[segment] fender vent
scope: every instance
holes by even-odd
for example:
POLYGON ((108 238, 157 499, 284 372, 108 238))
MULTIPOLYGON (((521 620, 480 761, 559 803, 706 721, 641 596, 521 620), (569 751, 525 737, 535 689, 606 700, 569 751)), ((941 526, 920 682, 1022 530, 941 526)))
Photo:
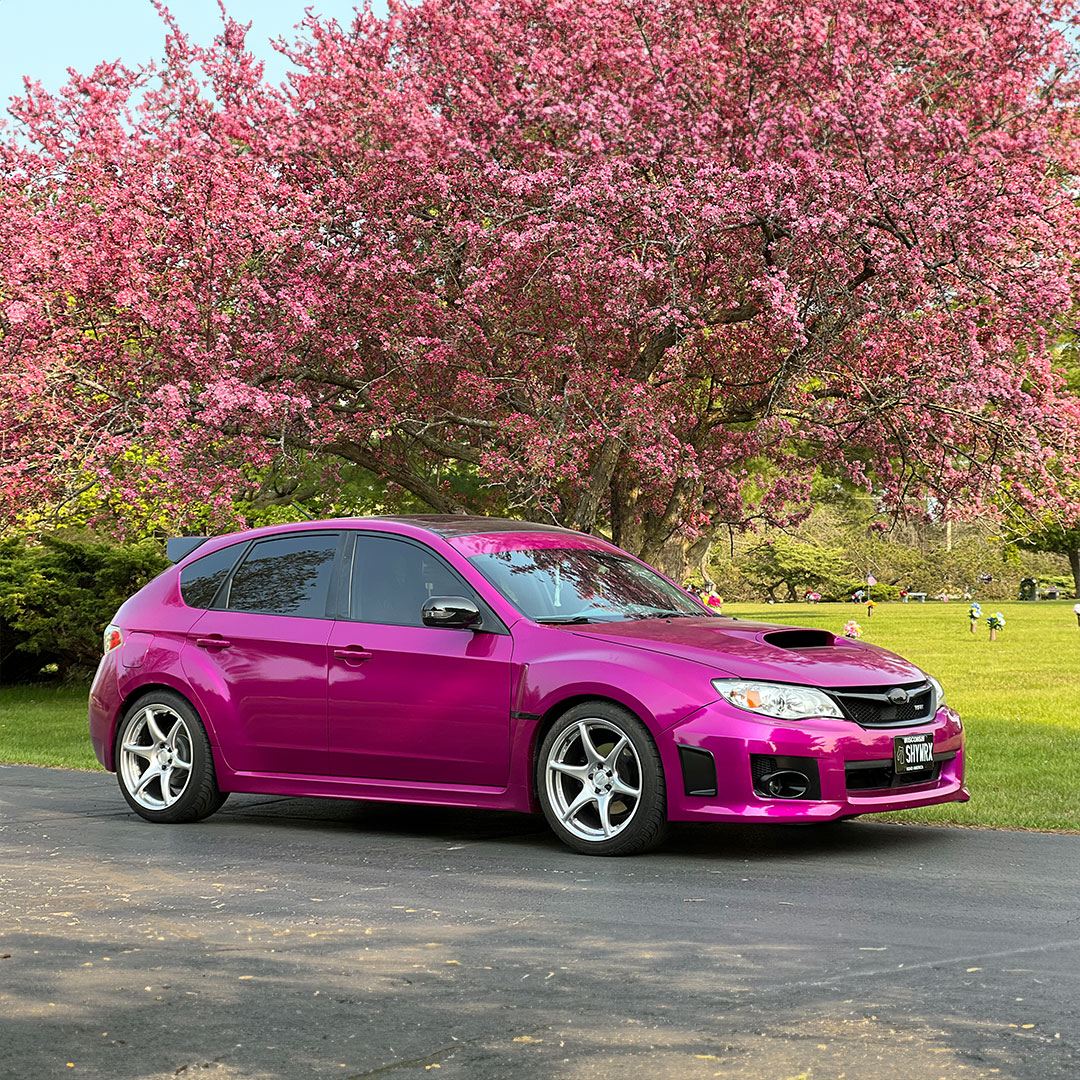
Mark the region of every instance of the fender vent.
POLYGON ((683 774, 684 792, 687 796, 706 797, 717 795, 717 771, 714 757, 709 751, 689 746, 677 745, 683 774))

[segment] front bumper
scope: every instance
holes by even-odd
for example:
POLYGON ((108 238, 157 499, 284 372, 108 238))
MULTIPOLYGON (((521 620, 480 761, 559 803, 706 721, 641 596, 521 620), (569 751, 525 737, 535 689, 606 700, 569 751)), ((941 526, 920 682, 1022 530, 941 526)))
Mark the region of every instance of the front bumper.
POLYGON ((721 701, 703 708, 667 730, 660 746, 668 782, 668 815, 672 821, 758 821, 787 822, 827 821, 860 814, 899 810, 970 798, 964 784, 964 736, 959 716, 951 708, 941 707, 931 721, 911 727, 865 728, 844 719, 818 719, 793 723, 754 717, 721 701), (770 759, 812 759, 817 776, 805 798, 768 798, 755 789, 754 767, 770 759), (892 767, 895 736, 933 733, 934 766, 925 776, 895 775, 892 767), (704 782, 713 762, 715 766, 715 785, 704 782))

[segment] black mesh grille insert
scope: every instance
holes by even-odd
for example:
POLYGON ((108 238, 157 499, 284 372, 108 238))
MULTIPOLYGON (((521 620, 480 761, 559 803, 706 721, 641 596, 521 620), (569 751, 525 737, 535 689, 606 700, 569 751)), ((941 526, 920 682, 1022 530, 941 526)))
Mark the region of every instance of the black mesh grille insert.
POLYGON ((846 780, 846 787, 849 792, 900 788, 937 782, 940 777, 942 762, 954 758, 954 753, 947 752, 942 754, 936 754, 932 768, 916 772, 900 774, 895 773, 892 760, 846 762, 845 766, 846 780))
POLYGON ((872 687, 832 690, 826 692, 837 701, 846 716, 863 727, 900 727, 917 725, 931 720, 935 713, 934 689, 929 682, 892 686, 872 687))
POLYGON ((764 776, 772 773, 777 770, 776 758, 774 756, 762 755, 751 755, 751 767, 754 789, 760 793, 760 782, 764 776))

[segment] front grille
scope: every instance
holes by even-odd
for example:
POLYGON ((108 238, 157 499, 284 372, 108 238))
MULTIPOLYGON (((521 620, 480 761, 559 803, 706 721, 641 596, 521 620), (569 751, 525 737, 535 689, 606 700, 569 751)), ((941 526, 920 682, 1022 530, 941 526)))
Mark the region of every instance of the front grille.
POLYGON ((929 682, 895 686, 865 687, 825 691, 837 702, 845 716, 861 726, 870 728, 911 726, 928 722, 935 714, 934 690, 929 682), (901 696, 895 691, 903 691, 907 696, 905 701, 890 700, 890 694, 895 698, 901 696))
POLYGON ((853 792, 900 788, 937 782, 940 777, 942 763, 955 758, 955 752, 946 752, 934 755, 933 767, 920 771, 901 774, 895 773, 892 759, 865 761, 850 761, 845 763, 846 787, 848 792, 853 792))

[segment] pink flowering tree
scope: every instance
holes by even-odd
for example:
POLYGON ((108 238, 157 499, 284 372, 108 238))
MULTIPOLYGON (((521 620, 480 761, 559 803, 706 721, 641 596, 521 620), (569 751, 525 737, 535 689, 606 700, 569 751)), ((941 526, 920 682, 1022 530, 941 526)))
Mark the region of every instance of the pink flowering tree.
POLYGON ((948 508, 976 511, 1005 484, 1015 504, 1074 512, 1065 493, 1078 468, 1080 411, 1055 372, 1051 346, 1077 289, 1077 92, 1065 0, 756 2, 668 0, 639 8, 617 0, 426 1, 343 27, 309 18, 287 51, 298 69, 284 87, 270 86, 244 46, 245 28, 227 19, 213 48, 196 49, 169 19, 166 58, 152 71, 105 65, 52 96, 30 85, 0 153, 0 498, 9 517, 33 507, 153 505, 160 518, 187 524, 194 506, 218 526, 233 520, 238 492, 265 501, 295 498, 306 482, 323 510, 357 473, 372 474, 437 512, 496 511, 611 533, 617 543, 674 569, 722 527, 800 513, 815 469, 829 468, 902 508, 931 493, 948 508))

